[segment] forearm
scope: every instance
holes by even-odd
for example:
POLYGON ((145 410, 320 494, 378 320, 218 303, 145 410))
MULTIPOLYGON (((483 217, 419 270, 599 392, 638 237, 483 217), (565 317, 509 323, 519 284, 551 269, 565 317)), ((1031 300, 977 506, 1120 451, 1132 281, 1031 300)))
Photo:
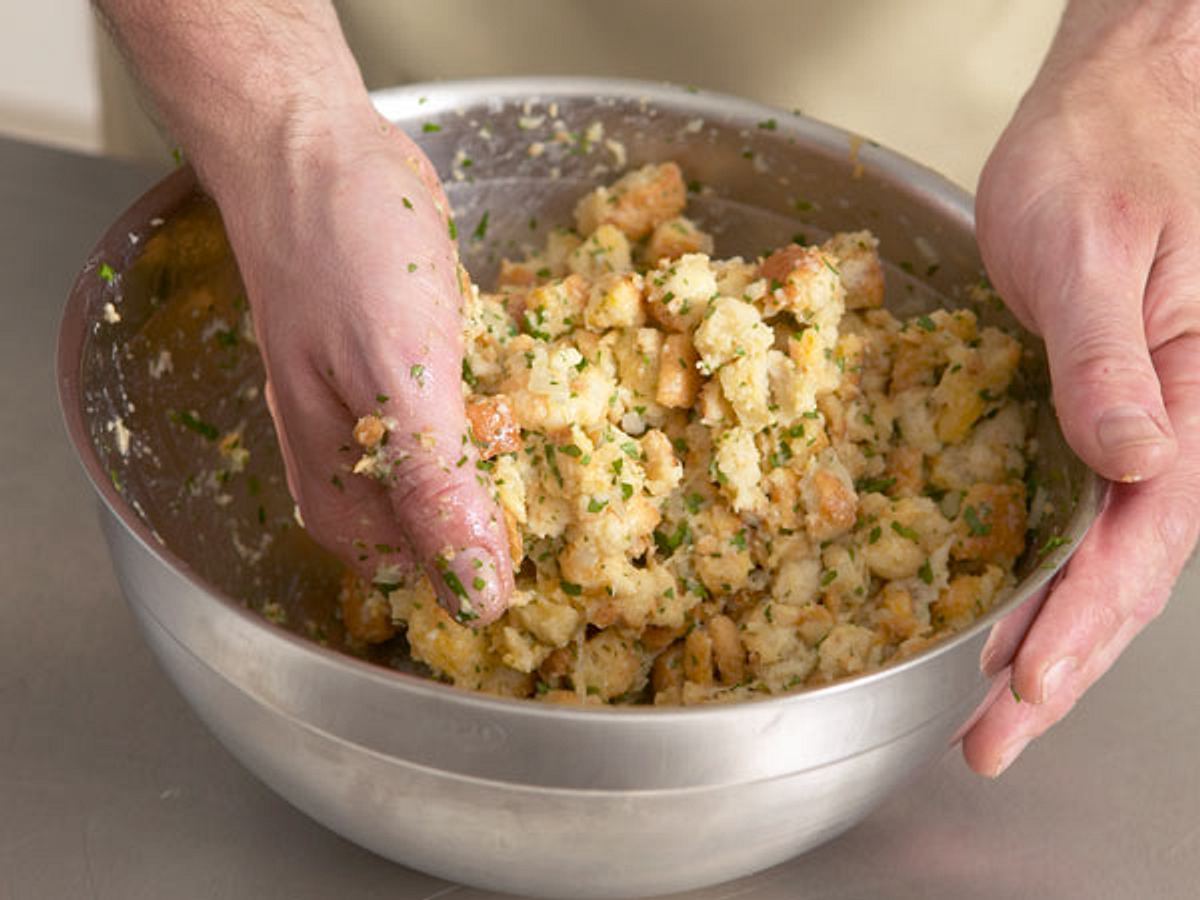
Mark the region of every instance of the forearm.
POLYGON ((1058 31, 1045 63, 1043 77, 1085 59, 1115 64, 1129 60, 1145 59, 1148 51, 1163 51, 1179 64, 1178 76, 1195 77, 1200 74, 1200 0, 1069 0, 1058 31))
POLYGON ((175 140, 180 144, 208 187, 218 196, 237 191, 288 156, 301 155, 341 122, 369 120, 370 104, 353 58, 345 44, 335 12, 327 0, 214 0, 210 2, 164 3, 159 0, 95 0, 175 140))

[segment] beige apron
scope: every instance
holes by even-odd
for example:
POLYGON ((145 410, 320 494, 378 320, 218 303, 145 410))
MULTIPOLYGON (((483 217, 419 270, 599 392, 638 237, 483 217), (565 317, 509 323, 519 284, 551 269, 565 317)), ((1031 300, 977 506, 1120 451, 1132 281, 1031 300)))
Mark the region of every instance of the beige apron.
MULTIPOLYGON (((495 75, 601 75, 663 80, 745 96, 789 110, 796 109, 878 140, 973 188, 981 167, 1048 47, 1064 0, 665 0, 341 0, 337 5, 345 33, 371 88, 424 80, 495 75)), ((106 38, 101 38, 100 59, 105 146, 110 153, 144 158, 167 154, 169 148, 139 104, 137 94, 106 38)))

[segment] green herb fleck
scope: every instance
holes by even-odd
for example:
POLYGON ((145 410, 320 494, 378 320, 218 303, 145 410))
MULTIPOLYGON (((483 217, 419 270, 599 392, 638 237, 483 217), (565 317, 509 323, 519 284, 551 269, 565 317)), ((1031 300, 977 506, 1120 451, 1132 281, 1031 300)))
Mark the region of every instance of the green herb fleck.
POLYGON ((1060 535, 1056 535, 1049 538, 1038 551, 1039 558, 1043 558, 1060 547, 1067 545, 1071 543, 1070 539, 1060 535))
POLYGON ((665 557, 671 556, 690 536, 690 530, 686 521, 681 521, 672 534, 668 534, 660 530, 655 530, 653 535, 656 546, 665 557))
POLYGON ((862 479, 854 485, 859 493, 884 493, 896 484, 896 478, 892 477, 885 478, 868 478, 862 479))
POLYGON ((558 467, 554 446, 550 444, 546 444, 544 448, 544 453, 548 467, 561 488, 564 484, 562 475, 558 467))
POLYGON ((992 528, 991 524, 982 522, 973 506, 966 506, 963 511, 963 518, 967 525, 972 536, 985 536, 991 533, 992 528))
POLYGON ((486 236, 488 228, 490 212, 485 210, 472 234, 473 239, 479 241, 483 240, 486 236))
POLYGON ((462 380, 473 388, 477 387, 478 382, 476 376, 475 376, 468 360, 464 357, 462 364, 462 380))
POLYGON ((456 573, 450 570, 444 561, 439 561, 440 573, 447 587, 457 596, 463 599, 468 599, 467 591, 456 573))
POLYGON ((220 434, 219 430, 213 425, 200 419, 193 413, 186 411, 170 413, 171 420, 193 431, 210 441, 216 441, 220 434))

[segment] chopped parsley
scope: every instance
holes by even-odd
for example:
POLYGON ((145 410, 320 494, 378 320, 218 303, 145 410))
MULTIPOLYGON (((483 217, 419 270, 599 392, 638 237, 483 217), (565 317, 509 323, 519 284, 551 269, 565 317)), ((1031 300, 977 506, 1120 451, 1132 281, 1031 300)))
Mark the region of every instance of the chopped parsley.
POLYGON ((963 511, 963 518, 967 525, 971 535, 978 537, 986 536, 991 533, 992 528, 991 524, 985 523, 980 519, 976 510, 973 506, 966 506, 963 511))
POLYGON ((883 478, 865 478, 858 481, 855 486, 856 490, 860 493, 884 493, 894 486, 896 482, 896 477, 887 477, 883 478))
POLYGON ((210 441, 216 441, 220 435, 219 428, 199 418, 193 413, 186 411, 181 411, 168 414, 172 421, 189 429, 210 441))
POLYGON ((546 444, 544 448, 544 453, 548 467, 555 478, 560 488, 564 483, 562 475, 557 463, 555 448, 552 444, 546 444))
POLYGON ((1038 551, 1039 558, 1045 557, 1060 547, 1071 544, 1070 539, 1060 535, 1056 535, 1049 538, 1038 551))
POLYGON ((490 212, 485 210, 472 234, 473 239, 479 241, 483 240, 486 236, 488 228, 490 212))
POLYGON ((468 360, 464 358, 462 362, 462 380, 467 383, 470 387, 474 388, 478 385, 478 381, 474 373, 468 360))
POLYGON ((666 557, 670 557, 684 542, 690 538, 690 530, 686 521, 681 521, 672 533, 668 534, 661 530, 656 529, 653 534, 654 541, 659 551, 666 557))

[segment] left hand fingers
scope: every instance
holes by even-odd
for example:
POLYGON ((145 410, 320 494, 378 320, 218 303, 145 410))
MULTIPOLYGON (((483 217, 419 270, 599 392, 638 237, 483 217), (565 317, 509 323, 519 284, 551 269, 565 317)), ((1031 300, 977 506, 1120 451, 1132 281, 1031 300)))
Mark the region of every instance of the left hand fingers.
POLYGON ((1013 692, 1002 694, 967 734, 962 747, 968 763, 982 774, 997 775, 1013 761, 1023 748, 1068 712, 1077 698, 1109 668, 1134 635, 1164 607, 1173 583, 1195 545, 1200 518, 1200 335, 1184 335, 1158 349, 1154 355, 1169 413, 1181 443, 1181 453, 1171 471, 1147 483, 1115 486, 1109 504, 1070 562, 1065 575, 1052 592, 1022 644, 1012 668, 1013 692))

